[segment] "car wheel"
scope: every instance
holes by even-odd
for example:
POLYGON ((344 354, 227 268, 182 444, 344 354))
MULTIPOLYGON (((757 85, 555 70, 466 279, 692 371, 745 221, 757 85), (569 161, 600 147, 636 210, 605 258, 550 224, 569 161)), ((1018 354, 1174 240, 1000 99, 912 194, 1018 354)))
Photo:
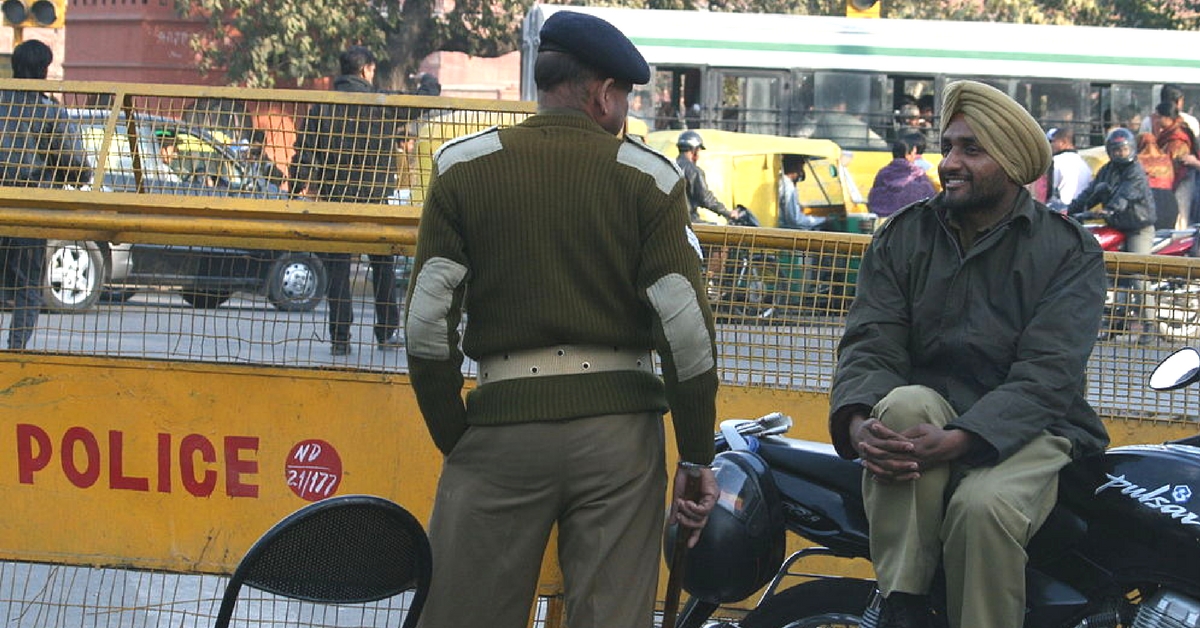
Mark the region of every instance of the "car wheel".
POLYGON ((104 258, 99 246, 92 242, 50 240, 47 246, 44 295, 45 308, 51 311, 69 313, 87 311, 98 302, 103 291, 105 272, 104 258))
POLYGON ((267 298, 278 310, 288 312, 305 312, 313 310, 320 302, 327 290, 327 273, 319 257, 309 253, 285 253, 271 265, 267 277, 267 298))
POLYGON ((220 306, 231 298, 233 292, 224 291, 197 289, 185 289, 180 294, 184 301, 193 307, 199 309, 212 309, 220 306))

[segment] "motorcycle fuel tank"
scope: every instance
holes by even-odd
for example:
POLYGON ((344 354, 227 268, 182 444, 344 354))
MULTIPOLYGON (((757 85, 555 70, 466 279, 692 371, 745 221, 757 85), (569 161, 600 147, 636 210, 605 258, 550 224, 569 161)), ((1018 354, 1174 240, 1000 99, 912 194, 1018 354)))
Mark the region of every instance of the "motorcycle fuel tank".
POLYGON ((1173 569, 1172 565, 1190 565, 1187 569, 1194 569, 1200 558, 1200 447, 1177 444, 1121 446, 1072 463, 1061 474, 1059 491, 1060 499, 1088 523, 1089 535, 1105 535, 1110 543, 1123 547, 1125 556, 1151 568, 1155 564, 1164 569, 1173 569))

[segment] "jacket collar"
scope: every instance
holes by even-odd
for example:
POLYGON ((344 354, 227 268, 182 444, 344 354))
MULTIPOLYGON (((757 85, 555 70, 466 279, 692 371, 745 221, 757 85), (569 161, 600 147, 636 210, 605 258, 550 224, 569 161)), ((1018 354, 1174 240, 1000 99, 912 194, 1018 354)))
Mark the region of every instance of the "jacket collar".
POLYGON ((351 92, 368 92, 372 93, 376 91, 373 86, 360 76, 352 75, 340 75, 334 79, 334 88, 336 91, 351 92))

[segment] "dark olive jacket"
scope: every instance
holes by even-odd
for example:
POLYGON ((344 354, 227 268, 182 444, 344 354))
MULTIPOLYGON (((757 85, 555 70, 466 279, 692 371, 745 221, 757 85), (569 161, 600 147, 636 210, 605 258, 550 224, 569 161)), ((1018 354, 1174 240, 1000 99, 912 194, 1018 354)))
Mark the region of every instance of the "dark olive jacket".
POLYGON ((843 457, 855 457, 848 435, 848 422, 854 410, 869 410, 893 388, 911 384, 925 385, 943 395, 959 415, 948 427, 974 432, 985 444, 967 461, 984 465, 1007 458, 1044 430, 1070 439, 1074 457, 1097 451, 1108 443, 1105 428, 1085 398, 1085 368, 1101 322, 1106 292, 1106 277, 1102 252, 1095 238, 1078 224, 1036 202, 1023 190, 1011 215, 984 234, 965 253, 939 205, 942 194, 896 213, 871 243, 861 263, 857 291, 838 350, 838 365, 832 383, 830 428, 833 442, 843 457))

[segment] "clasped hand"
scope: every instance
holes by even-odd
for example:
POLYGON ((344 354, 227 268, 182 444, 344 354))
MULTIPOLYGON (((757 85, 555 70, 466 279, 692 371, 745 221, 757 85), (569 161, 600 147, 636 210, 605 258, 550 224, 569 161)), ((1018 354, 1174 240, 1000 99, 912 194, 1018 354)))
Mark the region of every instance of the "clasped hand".
POLYGON ((876 482, 889 483, 917 480, 921 475, 922 471, 958 458, 969 450, 969 434, 961 430, 949 430, 930 424, 920 424, 902 432, 894 431, 875 418, 862 419, 858 418, 851 423, 851 438, 866 470, 876 482))

